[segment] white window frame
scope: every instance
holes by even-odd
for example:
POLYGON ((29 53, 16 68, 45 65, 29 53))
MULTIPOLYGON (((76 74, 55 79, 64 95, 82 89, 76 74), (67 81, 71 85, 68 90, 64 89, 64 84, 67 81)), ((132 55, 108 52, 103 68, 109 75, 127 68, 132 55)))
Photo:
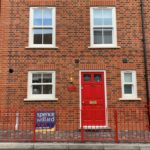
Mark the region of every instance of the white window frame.
POLYGON ((136 75, 136 71, 131 70, 127 70, 125 71, 121 71, 121 80, 122 94, 122 99, 130 99, 128 100, 132 99, 130 100, 134 99, 138 99, 137 96, 137 82, 136 75), (126 85, 127 84, 132 84, 132 92, 134 93, 130 94, 125 94, 124 91, 124 85, 126 85), (125 73, 132 73, 132 82, 130 83, 131 82, 127 83, 124 82, 125 78, 124 77, 125 73))
POLYGON ((56 96, 56 72, 54 71, 29 71, 28 74, 28 92, 27 96, 28 95, 26 100, 57 100, 55 96, 56 96), (32 74, 33 74, 36 73, 51 73, 52 75, 52 83, 49 84, 53 85, 52 88, 52 94, 32 94, 32 84, 33 86, 32 79, 32 74))
POLYGON ((90 44, 91 42, 90 47, 93 48, 91 47, 96 48, 110 48, 117 47, 117 32, 116 17, 116 8, 114 7, 91 7, 90 10, 90 44), (105 27, 103 26, 94 26, 94 20, 93 22, 94 18, 93 15, 94 11, 93 10, 96 9, 111 9, 112 11, 112 18, 113 20, 112 27, 113 28, 112 32, 113 30, 112 35, 112 42, 113 40, 112 44, 94 44, 94 34, 93 30, 94 32, 94 27, 105 27))
POLYGON ((41 48, 39 47, 44 48, 51 48, 56 47, 56 8, 54 7, 30 7, 30 11, 29 22, 29 47, 34 48, 41 48), (35 26, 33 25, 34 21, 34 10, 37 9, 40 8, 45 8, 52 9, 52 26, 47 26, 50 27, 53 29, 52 32, 52 44, 34 44, 33 41, 33 34, 34 36, 33 32, 33 28, 37 26, 35 26))

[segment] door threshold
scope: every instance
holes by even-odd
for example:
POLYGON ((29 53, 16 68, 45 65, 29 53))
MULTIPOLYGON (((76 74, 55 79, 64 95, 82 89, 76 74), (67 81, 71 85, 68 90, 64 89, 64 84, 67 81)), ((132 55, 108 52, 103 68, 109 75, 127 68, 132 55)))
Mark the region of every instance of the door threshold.
MULTIPOLYGON (((110 130, 111 128, 107 126, 83 126, 83 129, 93 130, 102 129, 106 130, 110 130)), ((81 129, 81 128, 80 127, 80 129, 81 129)))

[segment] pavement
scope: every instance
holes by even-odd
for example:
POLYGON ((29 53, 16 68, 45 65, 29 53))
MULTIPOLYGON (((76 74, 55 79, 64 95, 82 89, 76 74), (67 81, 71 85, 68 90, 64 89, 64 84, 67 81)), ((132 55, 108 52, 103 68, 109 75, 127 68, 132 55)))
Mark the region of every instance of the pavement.
POLYGON ((150 150, 150 144, 110 144, 92 143, 59 143, 0 143, 0 150, 150 150))

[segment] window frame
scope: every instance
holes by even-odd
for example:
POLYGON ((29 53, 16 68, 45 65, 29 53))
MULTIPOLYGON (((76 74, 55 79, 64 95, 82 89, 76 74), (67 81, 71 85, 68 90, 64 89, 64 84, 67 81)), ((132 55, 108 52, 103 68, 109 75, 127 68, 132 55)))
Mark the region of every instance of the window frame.
MULTIPOLYGON (((29 71, 28 74, 28 86, 27 99, 34 100, 56 100, 56 72, 54 71, 29 71), (35 73, 39 74, 44 73, 51 73, 52 75, 52 84, 51 82, 52 88, 52 94, 32 94, 32 85, 36 85, 32 83, 32 74, 33 74, 35 73)), ((41 84, 42 86, 42 83, 41 84)))
POLYGON ((45 48, 49 48, 53 47, 52 48, 56 47, 56 8, 54 7, 43 7, 39 6, 41 7, 30 7, 30 8, 29 12, 30 11, 29 15, 30 13, 29 18, 29 47, 38 48, 40 47, 45 48), (52 9, 52 27, 51 25, 52 31, 52 44, 34 44, 33 41, 34 43, 33 38, 34 34, 33 33, 34 23, 33 25, 34 19, 34 10, 39 8, 45 8, 52 9))
POLYGON ((116 7, 91 7, 90 10, 90 47, 97 48, 110 48, 117 47, 117 31, 116 16, 116 7), (94 20, 93 22, 94 18, 94 9, 111 9, 112 11, 112 21, 113 19, 112 28, 113 26, 112 35, 112 42, 113 40, 112 44, 94 44, 94 20))
POLYGON ((121 82, 122 96, 123 99, 137 99, 137 84, 136 71, 130 70, 123 70, 125 71, 121 71, 121 82), (124 89, 124 85, 129 85, 127 84, 132 84, 132 94, 125 94, 124 89), (132 73, 132 82, 130 83, 125 83, 125 73, 132 73))

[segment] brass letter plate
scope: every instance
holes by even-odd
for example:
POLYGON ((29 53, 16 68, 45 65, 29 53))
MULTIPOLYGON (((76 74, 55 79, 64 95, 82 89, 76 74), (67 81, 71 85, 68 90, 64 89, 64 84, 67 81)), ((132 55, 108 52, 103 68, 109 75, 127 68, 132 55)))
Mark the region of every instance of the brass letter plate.
POLYGON ((90 104, 94 105, 97 104, 97 101, 95 100, 91 101, 90 100, 90 104))

